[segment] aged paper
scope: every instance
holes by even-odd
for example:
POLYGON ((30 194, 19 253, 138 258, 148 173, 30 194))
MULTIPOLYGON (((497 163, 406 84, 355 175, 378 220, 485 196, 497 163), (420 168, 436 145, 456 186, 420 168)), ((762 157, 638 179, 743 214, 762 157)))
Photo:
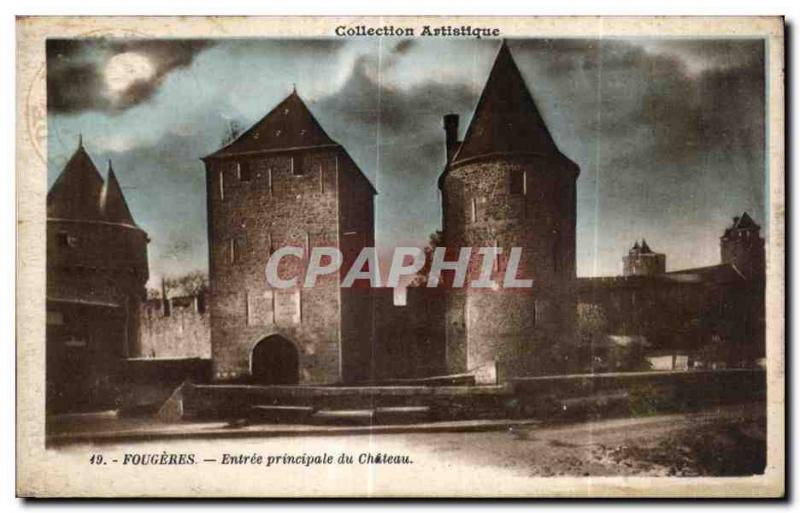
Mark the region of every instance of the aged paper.
POLYGON ((784 223, 784 34, 782 18, 175 17, 26 17, 17 20, 17 495, 31 497, 777 497, 785 494, 784 223))

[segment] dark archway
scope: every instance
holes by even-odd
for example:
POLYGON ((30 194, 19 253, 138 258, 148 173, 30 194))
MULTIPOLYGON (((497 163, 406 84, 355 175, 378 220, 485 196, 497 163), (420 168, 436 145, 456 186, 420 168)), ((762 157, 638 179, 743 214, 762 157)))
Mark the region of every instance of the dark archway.
POLYGON ((299 380, 299 370, 298 353, 293 343, 279 335, 272 335, 260 341, 253 349, 251 370, 253 382, 266 385, 287 384, 297 384, 299 380))

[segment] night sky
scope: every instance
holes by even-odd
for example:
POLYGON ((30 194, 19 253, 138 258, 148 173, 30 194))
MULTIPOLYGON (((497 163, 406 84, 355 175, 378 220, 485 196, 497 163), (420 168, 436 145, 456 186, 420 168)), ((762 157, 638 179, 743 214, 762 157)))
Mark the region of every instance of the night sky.
MULTIPOLYGON (((381 253, 402 245, 422 245, 441 222, 436 181, 444 163, 443 113, 460 113, 462 137, 500 42, 442 39, 411 40, 359 38, 330 40, 173 40, 141 41, 77 40, 48 42, 48 185, 52 184, 83 135, 84 145, 103 174, 110 158, 137 223, 148 233, 151 281, 207 267, 204 167, 199 159, 219 148, 231 120, 247 127, 269 112, 294 86, 330 136, 346 148, 380 192, 376 202, 376 236, 381 253)), ((529 39, 508 41, 511 51, 560 150, 579 165, 577 246, 578 276, 619 275, 621 259, 636 239, 645 238, 654 250, 666 253, 668 270, 719 263, 719 237, 733 216, 747 210, 759 224, 764 224, 765 158, 764 43, 760 40, 529 39)))

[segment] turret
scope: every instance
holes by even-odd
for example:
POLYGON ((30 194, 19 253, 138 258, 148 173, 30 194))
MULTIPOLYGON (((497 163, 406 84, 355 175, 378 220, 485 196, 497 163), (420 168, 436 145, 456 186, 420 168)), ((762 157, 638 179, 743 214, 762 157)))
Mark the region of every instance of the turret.
MULTIPOLYGON (((491 293, 477 288, 453 292, 448 308, 452 319, 464 319, 462 330, 456 321, 449 323, 447 341, 450 372, 461 372, 495 361, 501 377, 561 370, 547 361, 548 345, 570 342, 575 312, 573 289, 575 273, 576 180, 579 168, 559 151, 505 42, 499 50, 462 142, 456 142, 457 118, 449 114, 444 121, 448 159, 439 181, 442 197, 444 242, 449 248, 497 246, 502 252, 495 268, 497 277, 504 274, 512 247, 522 248, 517 278, 533 280, 533 289, 504 289, 500 283, 491 293)), ((470 265, 469 276, 478 276, 480 263, 477 259, 470 265)))
POLYGON ((640 244, 638 240, 629 251, 627 256, 623 256, 623 276, 651 276, 665 273, 665 269, 666 255, 662 253, 657 253, 650 249, 644 238, 640 244))
POLYGON ((47 258, 46 289, 48 320, 47 327, 47 412, 112 407, 112 384, 122 358, 141 356, 139 332, 139 306, 145 296, 145 285, 148 279, 147 234, 135 224, 110 162, 107 180, 103 179, 83 145, 81 137, 78 147, 47 194, 47 258), (79 362, 84 371, 75 373, 75 362, 79 362))
POLYGON ((734 217, 732 225, 726 229, 720 240, 721 259, 723 264, 732 264, 743 274, 748 277, 763 277, 765 273, 765 241, 760 235, 760 226, 758 226, 746 211, 741 217, 734 217))

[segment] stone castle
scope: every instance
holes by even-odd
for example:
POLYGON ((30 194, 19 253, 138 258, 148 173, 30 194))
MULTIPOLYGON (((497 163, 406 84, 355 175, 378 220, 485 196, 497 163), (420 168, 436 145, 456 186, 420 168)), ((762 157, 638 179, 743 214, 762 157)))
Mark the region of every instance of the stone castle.
MULTIPOLYGON (((391 326, 377 317, 381 291, 340 288, 338 276, 312 289, 270 290, 262 279, 265 257, 276 247, 291 245, 303 248, 307 256, 314 246, 335 246, 344 253, 345 270, 362 248, 374 245, 374 189, 342 147, 327 135, 295 91, 231 144, 205 157, 208 204, 211 294, 210 303, 212 357, 215 378, 224 380, 248 377, 262 382, 323 383, 373 380, 392 373, 379 363, 386 349, 383 341, 406 326, 391 326)), ((413 312, 419 304, 441 303, 441 317, 430 321, 441 328, 435 339, 427 336, 428 352, 444 358, 440 367, 453 375, 494 363, 502 377, 539 372, 553 363, 537 358, 544 348, 571 340, 575 313, 575 185, 579 168, 559 151, 541 117, 505 42, 501 47, 463 141, 457 141, 458 119, 452 115, 444 116, 447 163, 439 182, 443 201, 443 244, 448 247, 498 247, 497 273, 504 273, 508 249, 515 246, 524 248, 519 278, 533 278, 538 286, 532 290, 453 290, 449 293, 412 294, 406 309, 413 312)), ((303 273, 305 262, 281 260, 286 275, 303 273)), ((478 273, 477 262, 471 262, 471 272, 478 273)))
MULTIPOLYGON (((270 289, 263 274, 266 259, 277 248, 296 245, 307 256, 315 246, 337 247, 343 255, 342 275, 362 249, 374 246, 374 196, 378 193, 344 148, 330 137, 295 91, 230 144, 202 158, 205 165, 208 221, 210 288, 204 297, 142 302, 147 278, 146 234, 134 223, 112 170, 104 182, 81 145, 48 195, 48 360, 71 362, 73 347, 101 344, 79 365, 103 367, 114 358, 180 356, 209 357, 213 381, 267 384, 322 384, 376 382, 429 376, 474 374, 490 366, 493 378, 562 373, 576 370, 580 305, 597 305, 608 312, 608 333, 650 337, 662 343, 700 346, 713 337, 753 338, 748 356, 763 354, 764 243, 757 226, 747 214, 737 218, 721 239, 723 264, 715 267, 666 273, 666 257, 637 242, 625 258, 622 278, 576 278, 576 183, 580 168, 559 151, 506 44, 502 43, 462 141, 457 114, 444 115, 444 168, 438 183, 442 200, 442 236, 439 244, 448 248, 448 261, 458 260, 457 247, 493 247, 500 251, 492 272, 503 275, 511 246, 524 248, 517 277, 534 279, 533 289, 409 287, 405 306, 394 304, 392 289, 373 289, 358 281, 353 288, 340 287, 341 275, 322 276, 314 288, 270 289), (100 343, 94 322, 114 324, 100 343), (73 276, 92 275, 79 286, 73 276)), ((302 275, 308 259, 282 259, 279 276, 302 275)), ((52 383, 67 369, 67 363, 53 366, 52 383)), ((480 262, 470 261, 468 273, 478 275, 480 262)))

